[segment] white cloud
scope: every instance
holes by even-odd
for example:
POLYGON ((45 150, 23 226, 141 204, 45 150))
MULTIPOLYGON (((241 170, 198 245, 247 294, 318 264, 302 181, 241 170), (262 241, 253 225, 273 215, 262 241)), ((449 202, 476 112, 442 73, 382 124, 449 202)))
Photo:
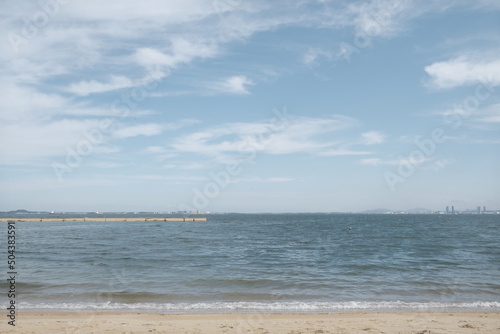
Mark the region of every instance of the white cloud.
POLYGON ((144 152, 146 153, 157 154, 161 153, 162 154, 167 153, 167 151, 164 147, 160 146, 150 146, 146 148, 144 152))
POLYGON ((226 88, 227 92, 238 94, 249 94, 249 91, 247 90, 247 86, 252 85, 254 85, 254 82, 246 77, 247 76, 234 76, 227 79, 223 87, 224 88, 226 88))
POLYGON ((161 182, 175 184, 183 184, 195 182, 206 181, 209 177, 190 175, 169 175, 147 174, 139 175, 135 174, 133 175, 120 175, 122 176, 117 175, 116 178, 119 178, 127 180, 136 181, 146 181, 161 182))
POLYGON ((373 154, 373 152, 369 151, 359 151, 342 148, 340 149, 326 150, 322 152, 319 153, 320 156, 347 156, 366 155, 373 154))
MULTIPOLYGON (((218 53, 218 47, 216 43, 209 41, 195 39, 191 40, 180 37, 171 37, 167 46, 164 47, 165 51, 148 47, 144 48, 139 48, 130 56, 123 57, 118 61, 118 65, 126 65, 129 61, 144 68, 148 71, 142 78, 132 79, 123 75, 110 75, 108 79, 104 81, 92 80, 86 80, 71 84, 63 90, 80 96, 86 96, 97 93, 103 93, 125 88, 129 88, 143 85, 150 82, 158 81, 169 75, 173 69, 182 64, 186 64, 197 58, 201 59, 215 57, 218 53)), ((238 82, 239 77, 235 77, 226 82, 226 86, 220 87, 235 92, 240 89, 238 93, 242 93, 241 89, 252 82, 238 82)))
POLYGON ((385 135, 379 132, 375 131, 372 131, 364 133, 360 136, 362 137, 362 142, 367 145, 371 145, 378 144, 385 142, 385 135))
POLYGON ((30 87, 21 86, 9 83, 7 78, 3 77, 0 84, 0 89, 2 93, 2 102, 0 105, 0 119, 7 121, 15 121, 36 118, 42 119, 52 116, 55 110, 68 108, 69 106, 66 99, 56 94, 49 94, 40 92, 30 87))
MULTIPOLYGON (((403 30, 408 19, 438 6, 424 5, 425 9, 414 11, 416 2, 391 0, 337 3, 333 6, 326 2, 311 11, 302 11, 307 1, 291 1, 276 6, 266 1, 243 2, 238 0, 220 9, 212 1, 196 0, 173 0, 166 3, 160 0, 128 1, 117 3, 90 0, 83 2, 72 1, 60 6, 57 12, 50 16, 48 24, 41 27, 15 54, 7 38, 2 39, 0 58, 2 102, 0 109, 0 120, 9 122, 2 125, 3 138, 25 134, 33 143, 22 140, 11 148, 4 146, 2 152, 14 162, 30 157, 45 157, 64 153, 64 145, 78 142, 81 131, 87 129, 97 120, 82 120, 83 116, 113 116, 111 108, 94 106, 102 100, 92 100, 94 94, 135 87, 151 79, 144 71, 155 67, 158 80, 186 65, 227 54, 225 47, 230 43, 241 42, 258 32, 275 30, 280 27, 328 27, 335 31, 349 27, 370 35, 388 36, 403 30), (9 123, 23 121, 23 126, 9 123), (68 92, 77 95, 68 98, 68 92)), ((331 134, 341 128, 351 126, 350 120, 300 118, 290 121, 287 129, 273 132, 266 123, 233 123, 184 136, 187 142, 175 141, 172 147, 178 152, 194 152, 221 156, 229 152, 239 152, 242 145, 256 146, 258 151, 271 154, 306 153, 329 156, 370 153, 351 149, 341 138, 332 138, 331 134), (269 136, 269 140, 260 141, 259 137, 269 136)), ((498 60, 474 62, 472 58, 458 58, 452 61, 433 64, 425 68, 437 85, 452 86, 473 82, 481 73, 493 74, 492 82, 499 83, 498 60), (468 66, 467 73, 453 76, 453 67, 460 61, 468 66)), ((0 30, 20 34, 25 26, 23 19, 41 11, 41 2, 6 2, 0 26, 0 30)), ((212 93, 248 95, 259 77, 227 74, 220 81, 212 81, 212 93)), ((156 135, 167 129, 179 128, 173 125, 149 123, 120 129, 115 132, 116 139, 156 135)), ((303 61, 310 64, 320 57, 330 58, 331 52, 320 48, 310 48, 303 61)), ((385 140, 375 133, 362 134, 365 144, 375 144, 385 140)), ((199 88, 199 76, 193 75, 188 81, 186 91, 192 91, 191 87, 199 88)), ((499 119, 493 114, 482 117, 485 122, 495 122, 499 119)), ((149 111, 135 110, 128 115, 143 115, 149 111)), ((166 156, 173 154, 171 147, 160 153, 166 156)), ((104 103, 111 103, 118 93, 104 103)), ((230 73, 242 73, 240 68, 230 73)))
POLYGON ((71 19, 104 21, 111 20, 121 22, 131 22, 138 21, 142 23, 159 24, 163 22, 167 22, 175 24, 202 18, 213 14, 216 10, 212 3, 202 0, 171 0, 167 3, 161 0, 144 0, 139 3, 134 1, 126 1, 118 3, 110 2, 104 2, 97 0, 88 0, 84 2, 73 2, 64 8, 64 14, 69 15, 71 19), (143 22, 144 18, 147 18, 147 22, 143 22), (94 9, 99 7, 99 11, 94 9))
POLYGON ((177 165, 183 169, 192 170, 199 170, 207 168, 205 167, 207 166, 201 163, 193 162, 195 163, 190 162, 192 163, 183 163, 179 165, 177 165))
POLYGON ((96 161, 86 164, 89 165, 87 166, 103 169, 109 169, 121 167, 123 166, 123 164, 114 162, 96 161))
POLYGON ((257 177, 249 177, 245 178, 235 178, 231 180, 231 183, 281 183, 294 181, 294 179, 293 178, 281 177, 271 177, 267 178, 257 177))
MULTIPOLYGON (((199 123, 199 121, 194 119, 182 119, 177 122, 173 123, 152 123, 142 124, 130 126, 125 126, 113 132, 114 137, 122 139, 139 136, 152 136, 161 134, 164 130, 177 130, 186 126, 199 123)), ((146 153, 165 153, 165 151, 162 147, 158 146, 151 146, 146 149, 146 153)))
MULTIPOLYGON (((68 117, 73 116, 117 116, 118 111, 106 106, 93 107, 90 102, 74 102, 73 100, 55 92, 48 93, 42 92, 30 86, 17 84, 8 82, 8 78, 0 77, 0 90, 2 93, 2 102, 0 105, 0 120, 5 121, 21 121, 30 120, 47 121, 55 117, 60 116, 68 117)), ((125 117, 150 115, 153 112, 145 110, 132 110, 124 114, 120 114, 119 117, 125 117)))
POLYGON ((208 58, 216 56, 219 52, 217 44, 213 42, 204 40, 198 40, 179 37, 172 37, 169 42, 169 46, 163 48, 164 50, 149 48, 139 48, 132 57, 138 64, 144 67, 156 66, 160 65, 169 68, 173 68, 180 64, 187 63, 197 58, 208 58))
MULTIPOLYGON (((409 164, 416 166, 422 167, 427 166, 435 160, 430 157, 425 157, 422 159, 418 158, 418 161, 412 157, 408 157, 406 158, 392 159, 370 158, 362 159, 358 161, 360 164, 370 166, 379 166, 383 165, 388 166, 398 166, 402 165, 405 166, 409 164)), ((436 162, 435 161, 436 165, 440 165, 445 166, 442 162, 436 162)))
POLYGON ((474 120, 478 122, 485 123, 492 123, 490 124, 500 123, 500 103, 498 104, 494 104, 486 108, 477 111, 477 113, 473 116, 475 116, 474 120))
POLYGON ((250 94, 248 90, 248 86, 254 85, 254 82, 242 74, 237 76, 232 76, 225 79, 223 81, 210 84, 207 88, 218 93, 237 94, 243 95, 250 94))
POLYGON ((154 92, 149 94, 150 97, 165 97, 189 95, 203 95, 207 96, 233 94, 234 95, 248 95, 252 93, 249 90, 249 86, 255 85, 255 82, 244 75, 235 75, 237 76, 232 76, 221 79, 207 80, 199 80, 199 82, 192 84, 198 88, 192 88, 189 90, 168 91, 154 92))
POLYGON ((99 82, 95 80, 85 81, 81 81, 77 83, 72 84, 68 87, 67 91, 75 94, 81 96, 86 96, 95 93, 101 93, 134 86, 134 82, 128 78, 123 76, 111 76, 108 82, 99 82))
MULTIPOLYGON (((459 122, 459 120, 466 121, 465 123, 476 128, 481 127, 488 124, 493 125, 500 123, 500 103, 495 103, 482 108, 478 108, 473 110, 468 110, 464 108, 460 105, 452 109, 443 111, 437 114, 442 116, 445 123, 454 124, 454 122, 459 122)), ((455 137, 453 136, 445 136, 445 140, 463 140, 466 138, 463 136, 455 137)), ((487 92, 485 87, 483 92, 487 92)), ((463 124, 461 123, 455 123, 458 124, 463 124)))
POLYGON ((366 154, 366 152, 356 152, 340 147, 341 141, 329 139, 319 139, 325 136, 330 137, 339 130, 351 127, 356 122, 351 118, 340 116, 329 118, 318 118, 292 117, 286 120, 281 124, 275 124, 271 122, 251 123, 232 123, 186 135, 178 139, 171 145, 173 150, 179 153, 195 153, 219 157, 223 157, 227 153, 260 152, 271 154, 281 154, 302 153, 322 155, 326 156, 339 155, 366 154))
POLYGON ((377 166, 382 164, 383 163, 381 159, 379 158, 367 158, 359 160, 359 163, 363 165, 377 166))
POLYGON ((162 166, 162 168, 168 169, 189 170, 199 170, 206 169, 208 166, 205 164, 200 162, 184 161, 176 161, 162 166))
MULTIPOLYGON (((33 38, 29 38, 21 51, 22 57, 14 53, 5 53, 0 56, 9 77, 15 77, 24 82, 41 82, 60 74, 78 76, 94 71, 107 74, 108 78, 92 78, 69 84, 63 83, 60 89, 82 96, 136 86, 141 83, 137 75, 137 67, 161 66, 162 78, 182 64, 187 64, 197 59, 213 58, 221 54, 226 43, 242 40, 258 32, 272 29, 288 24, 306 26, 332 20, 319 12, 294 16, 301 7, 302 0, 279 5, 279 9, 265 1, 228 3, 221 7, 216 2, 199 0, 172 0, 167 3, 157 0, 145 0, 139 4, 128 1, 117 4, 91 0, 84 2, 72 2, 62 5, 50 16, 48 24, 39 29, 33 38), (130 44, 136 48, 129 49, 130 44)), ((0 27, 2 31, 11 31, 21 34, 23 26, 18 25, 26 15, 43 12, 40 6, 34 3, 21 6, 10 2, 4 10, 12 15, 0 27)), ((248 87, 255 83, 246 77, 240 75, 231 77, 220 83, 219 89, 224 92, 236 94, 249 94, 248 87)), ((335 17, 340 17, 347 12, 364 17, 364 12, 372 12, 373 4, 368 8, 358 9, 335 7, 335 17)), ((335 28, 341 28, 352 23, 348 20, 335 28)), ((379 11, 393 5, 384 4, 379 11)))
POLYGON ((449 165, 452 162, 447 159, 441 159, 434 162, 434 169, 437 170, 442 169, 449 165))
POLYGON ((143 124, 132 126, 125 127, 117 130, 112 134, 118 138, 123 139, 131 137, 142 136, 152 136, 160 134, 163 130, 163 126, 159 124, 153 123, 143 124))
POLYGON ((97 148, 103 148, 107 147, 105 141, 97 145, 86 145, 89 141, 85 135, 86 132, 98 128, 99 124, 97 120, 60 120, 52 122, 32 122, 28 121, 14 124, 10 123, 5 123, 0 125, 0 156, 3 164, 36 164, 49 158, 64 157, 70 154, 71 150, 76 151, 80 150, 86 154, 94 153, 99 153, 97 148))
POLYGON ((326 57, 324 58, 331 59, 332 57, 332 53, 328 51, 324 50, 320 48, 311 48, 304 54, 303 59, 303 63, 307 65, 311 65, 316 63, 317 59, 321 57, 326 57))
POLYGON ((165 128, 169 130, 174 130, 182 128, 188 126, 201 123, 201 121, 196 119, 190 118, 186 119, 182 119, 176 122, 165 124, 165 128))
POLYGON ((425 67, 425 70, 430 77, 430 81, 433 86, 440 89, 445 88, 451 88, 480 83, 487 83, 493 85, 500 85, 500 60, 487 60, 473 59, 463 56, 447 61, 434 63, 425 67))
MULTIPOLYGON (((157 160, 162 161, 168 159, 170 159, 177 156, 177 153, 170 149, 168 149, 162 146, 149 146, 141 152, 145 154, 153 155, 157 160)), ((170 163, 167 165, 163 167, 165 168, 174 168, 176 164, 170 163), (166 167, 169 166, 171 167, 166 167)))
POLYGON ((139 48, 132 57, 138 64, 144 67, 148 67, 154 65, 166 65, 164 66, 172 67, 176 65, 176 60, 170 55, 165 54, 158 50, 151 48, 139 48))
POLYGON ((393 166, 404 165, 408 163, 408 160, 403 158, 397 159, 391 159, 385 160, 378 158, 365 158, 367 159, 363 159, 359 160, 359 163, 363 165, 375 166, 384 165, 393 166))
POLYGON ((492 115, 490 116, 482 117, 477 119, 478 121, 488 123, 500 123, 500 115, 492 115))
POLYGON ((420 6, 423 8, 414 8, 412 0, 377 0, 373 1, 356 2, 349 4, 348 9, 353 15, 352 21, 355 25, 358 34, 369 37, 376 36, 391 36, 399 32, 403 29, 406 20, 421 13, 425 10, 426 6, 420 6))

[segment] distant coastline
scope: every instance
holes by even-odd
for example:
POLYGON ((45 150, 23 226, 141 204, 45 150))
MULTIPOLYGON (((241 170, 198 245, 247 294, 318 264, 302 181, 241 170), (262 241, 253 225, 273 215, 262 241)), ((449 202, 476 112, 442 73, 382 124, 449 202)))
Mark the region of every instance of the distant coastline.
POLYGON ((66 217, 62 218, 46 217, 32 218, 34 217, 26 217, 22 218, 16 217, 0 217, 0 222, 8 222, 12 221, 17 222, 122 222, 133 221, 156 222, 160 221, 169 222, 196 221, 196 222, 208 220, 204 217, 160 217, 134 217, 130 218, 124 217, 66 217))
POLYGON ((416 215, 421 214, 458 215, 465 214, 469 215, 488 214, 500 214, 500 209, 494 210, 486 210, 485 208, 481 210, 473 209, 446 211, 437 211, 421 208, 406 210, 376 209, 354 212, 263 212, 258 212, 254 213, 244 212, 221 212, 199 211, 178 211, 174 212, 164 211, 116 212, 102 212, 98 211, 92 212, 36 211, 31 211, 22 209, 13 211, 0 211, 0 218, 7 218, 16 220, 20 217, 27 218, 48 218, 63 219, 67 220, 84 218, 91 222, 91 218, 106 219, 110 220, 116 219, 132 218, 137 221, 152 220, 165 218, 166 219, 180 219, 204 216, 209 215, 216 215, 239 214, 245 215, 258 214, 276 215, 279 214, 295 214, 299 215, 318 214, 380 214, 385 215, 406 214, 412 214, 416 215))

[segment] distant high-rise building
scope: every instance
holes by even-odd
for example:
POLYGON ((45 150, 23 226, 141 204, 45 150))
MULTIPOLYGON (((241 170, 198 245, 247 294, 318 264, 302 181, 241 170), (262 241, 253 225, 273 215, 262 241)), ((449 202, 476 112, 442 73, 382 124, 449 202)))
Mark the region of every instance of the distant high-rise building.
POLYGON ((446 214, 449 214, 449 206, 446 206, 446 214))
POLYGON ((481 207, 479 206, 477 206, 477 214, 480 214, 481 212, 481 207))
POLYGON ((451 213, 452 214, 456 213, 454 211, 454 206, 452 206, 451 213))
POLYGON ((484 205, 483 207, 483 213, 487 212, 486 211, 486 207, 484 205))

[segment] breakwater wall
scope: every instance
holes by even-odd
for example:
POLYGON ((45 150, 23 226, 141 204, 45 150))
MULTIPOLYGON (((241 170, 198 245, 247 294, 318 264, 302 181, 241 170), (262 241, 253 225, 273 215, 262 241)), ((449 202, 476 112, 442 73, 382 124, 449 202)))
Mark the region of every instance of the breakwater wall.
POLYGON ((124 217, 115 218, 109 217, 79 217, 75 218, 69 217, 47 218, 48 217, 40 218, 22 218, 16 217, 14 218, 0 218, 0 222, 6 222, 10 221, 19 222, 139 222, 196 222, 200 222, 208 220, 204 217, 196 217, 194 218, 190 217, 186 218, 164 217, 144 217, 140 218, 124 217))

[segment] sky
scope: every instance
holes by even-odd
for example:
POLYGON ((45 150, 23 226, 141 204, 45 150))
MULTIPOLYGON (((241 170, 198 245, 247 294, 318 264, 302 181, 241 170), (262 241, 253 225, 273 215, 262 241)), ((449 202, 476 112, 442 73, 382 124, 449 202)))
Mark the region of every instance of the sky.
POLYGON ((378 208, 397 210, 424 208, 441 211, 452 204, 458 210, 475 208, 500 209, 500 2, 496 0, 442 0, 436 1, 390 0, 357 1, 329 0, 246 1, 242 0, 159 0, 123 1, 69 0, 3 1, 0 10, 0 210, 113 211, 310 212, 355 212, 378 208))

